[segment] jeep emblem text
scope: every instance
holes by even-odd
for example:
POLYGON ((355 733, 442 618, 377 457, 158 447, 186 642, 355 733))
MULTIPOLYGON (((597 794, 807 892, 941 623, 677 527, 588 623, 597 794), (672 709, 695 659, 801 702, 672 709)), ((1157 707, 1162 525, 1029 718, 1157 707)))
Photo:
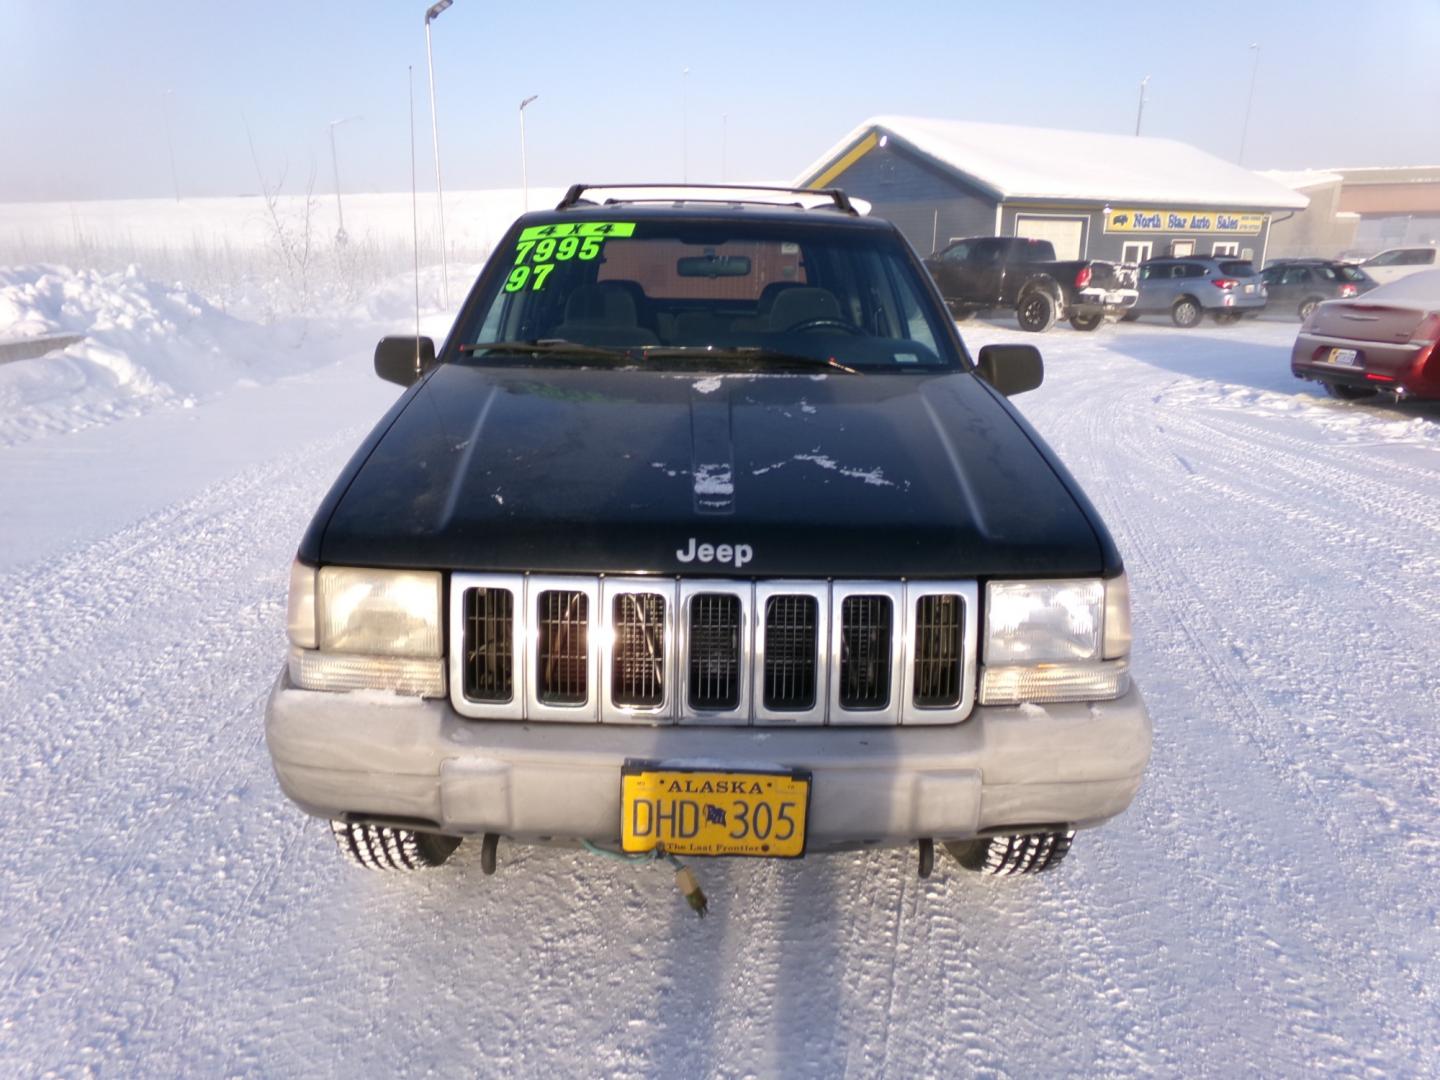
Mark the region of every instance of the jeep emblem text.
POLYGON ((723 563, 732 563, 738 569, 753 559, 753 550, 749 544, 725 544, 713 545, 708 543, 698 544, 696 538, 690 537, 688 549, 677 549, 675 553, 677 560, 683 563, 689 563, 697 560, 702 563, 710 563, 716 561, 723 563))

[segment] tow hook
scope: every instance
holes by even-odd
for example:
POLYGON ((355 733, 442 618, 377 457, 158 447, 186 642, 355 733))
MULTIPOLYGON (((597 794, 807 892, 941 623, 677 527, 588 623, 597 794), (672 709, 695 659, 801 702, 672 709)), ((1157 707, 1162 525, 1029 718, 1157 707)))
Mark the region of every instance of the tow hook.
POLYGON ((918 842, 918 875, 920 879, 928 879, 931 875, 934 865, 934 843, 932 838, 921 838, 918 842))

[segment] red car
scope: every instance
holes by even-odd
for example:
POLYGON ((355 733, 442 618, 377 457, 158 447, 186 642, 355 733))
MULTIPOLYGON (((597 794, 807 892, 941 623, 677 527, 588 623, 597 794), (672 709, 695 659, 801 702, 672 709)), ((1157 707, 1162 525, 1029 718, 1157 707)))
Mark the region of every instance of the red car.
POLYGON ((1295 377, 1320 382, 1332 396, 1349 400, 1371 397, 1383 391, 1395 395, 1397 399, 1440 399, 1440 270, 1420 272, 1375 289, 1357 298, 1322 302, 1304 321, 1292 350, 1291 367, 1295 377))

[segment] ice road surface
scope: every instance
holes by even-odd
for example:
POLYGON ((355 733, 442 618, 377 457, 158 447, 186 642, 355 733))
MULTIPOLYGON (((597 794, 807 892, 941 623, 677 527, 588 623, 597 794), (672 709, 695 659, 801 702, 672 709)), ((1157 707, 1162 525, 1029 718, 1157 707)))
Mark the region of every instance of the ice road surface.
MULTIPOLYGON (((932 880, 916 880, 913 851, 697 867, 713 914, 695 921, 665 875, 561 850, 501 848, 499 874, 483 879, 473 850, 435 874, 387 878, 342 866, 323 823, 305 818, 279 794, 262 742, 262 702, 282 658, 286 567, 309 514, 354 445, 397 392, 368 373, 372 340, 407 324, 359 317, 311 326, 261 363, 262 379, 225 366, 171 393, 111 395, 137 406, 102 415, 104 380, 83 353, 63 362, 70 398, 37 361, 12 379, 0 441, 0 843, 0 1076, 545 1076, 1437 1076, 1440 1062, 1440 411, 1333 403, 1288 376, 1289 321, 1183 331, 1150 322, 1031 337, 1003 325, 964 323, 971 345, 1018 338, 1044 347, 1047 383, 1017 403, 1059 451, 1109 522, 1129 565, 1135 601, 1136 669, 1157 724, 1155 761, 1133 809, 1108 827, 1081 835, 1061 870, 1032 880, 981 880, 942 858, 932 880)), ((100 343, 157 385, 175 387, 185 353, 231 365, 261 339, 177 293, 75 276, 76 294, 129 296, 135 323, 100 343)))

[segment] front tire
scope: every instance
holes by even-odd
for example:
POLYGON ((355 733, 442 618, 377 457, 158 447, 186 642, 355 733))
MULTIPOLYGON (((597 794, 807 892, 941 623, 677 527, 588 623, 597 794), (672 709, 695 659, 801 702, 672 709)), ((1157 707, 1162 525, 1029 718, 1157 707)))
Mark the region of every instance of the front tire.
POLYGON ((1181 297, 1175 301, 1171 308, 1171 318, 1175 326, 1182 328, 1192 328, 1199 324, 1203 316, 1203 312, 1198 302, 1189 297, 1181 297))
POLYGON ((375 871, 412 871, 437 867, 443 864, 460 844, 460 838, 399 828, 333 821, 329 822, 342 859, 352 865, 375 871))
POLYGON ((1042 289, 1036 288, 1025 293, 1020 297, 1016 307, 1016 315, 1021 329, 1032 332, 1045 332, 1054 326, 1058 316, 1058 308, 1053 296, 1042 289))
POLYGON ((1378 393, 1375 389, 1345 385, 1327 382, 1323 382, 1326 393, 1333 398, 1348 401, 1357 401, 1375 397, 1378 393))
POLYGON ((1104 322, 1104 314, 1093 314, 1091 315, 1072 315, 1068 321, 1074 330, 1085 332, 1091 332, 1097 330, 1104 322))
POLYGON ((946 844, 946 848, 963 868, 990 876, 1005 876, 1040 873, 1052 869, 1062 861, 1070 850, 1075 834, 1074 829, 1063 832, 1051 832, 982 838, 946 844))

